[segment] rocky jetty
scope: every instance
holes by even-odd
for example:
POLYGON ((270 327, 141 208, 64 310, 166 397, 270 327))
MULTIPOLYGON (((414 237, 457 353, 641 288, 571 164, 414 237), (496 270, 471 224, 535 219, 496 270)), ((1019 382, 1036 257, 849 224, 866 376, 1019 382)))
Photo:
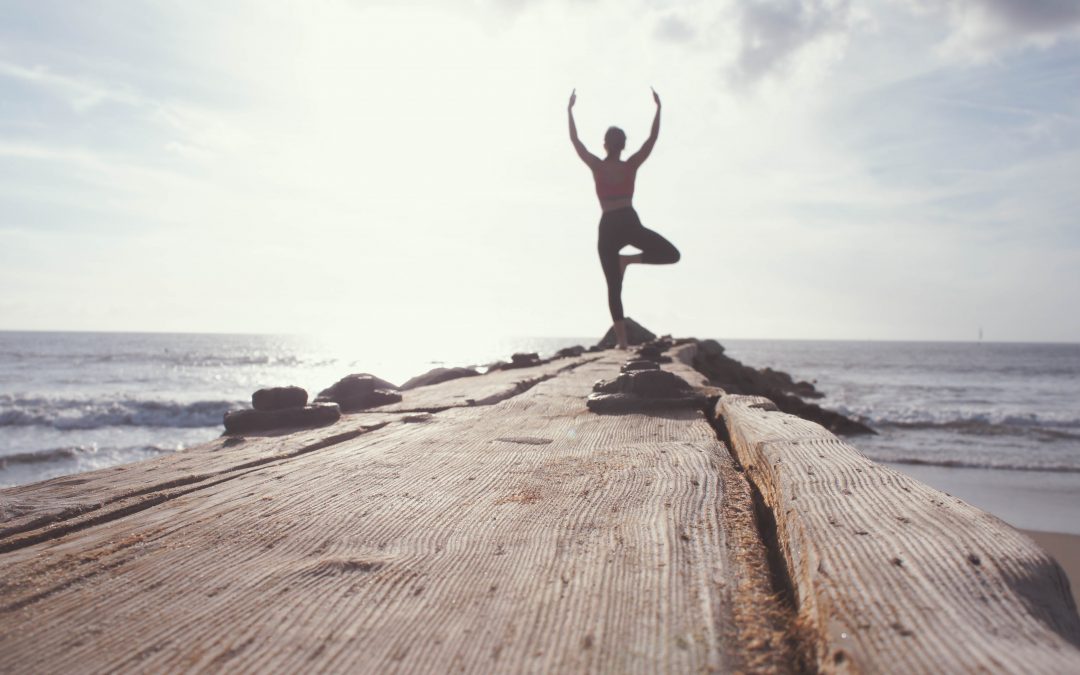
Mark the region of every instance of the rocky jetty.
POLYGON ((371 374, 362 373, 348 375, 329 387, 320 392, 314 401, 321 402, 337 403, 340 407, 342 412, 353 412, 381 405, 400 402, 402 398, 396 386, 371 374))
POLYGON ((706 395, 690 386, 686 381, 673 373, 661 370, 655 362, 646 360, 635 360, 622 365, 621 374, 610 380, 600 380, 593 385, 593 393, 586 398, 586 405, 591 411, 599 413, 620 413, 643 412, 676 408, 703 408, 708 404, 706 395))
POLYGON ((760 370, 747 366, 725 355, 723 346, 714 340, 700 340, 692 366, 710 379, 710 383, 731 394, 738 394, 763 396, 773 401, 780 410, 820 424, 834 433, 845 435, 876 434, 874 430, 862 423, 814 404, 805 402, 801 397, 819 398, 823 395, 811 383, 803 381, 796 382, 786 373, 768 368, 760 370))

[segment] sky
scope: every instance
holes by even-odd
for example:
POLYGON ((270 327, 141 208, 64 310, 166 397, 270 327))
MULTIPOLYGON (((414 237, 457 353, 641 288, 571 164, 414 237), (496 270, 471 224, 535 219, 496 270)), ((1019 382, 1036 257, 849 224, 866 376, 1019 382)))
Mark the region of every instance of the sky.
POLYGON ((683 253, 675 266, 634 266, 628 271, 623 296, 627 314, 656 332, 719 338, 976 340, 1080 341, 1080 7, 1076 0, 587 0, 83 2, 0 1, 0 329, 373 334, 598 336, 611 324, 595 241, 600 212, 589 173, 568 142, 566 102, 574 87, 581 140, 598 155, 608 125, 624 127, 631 152, 646 138, 653 113, 650 85, 663 97, 662 124, 655 151, 639 172, 634 203, 644 223, 672 241, 683 253))

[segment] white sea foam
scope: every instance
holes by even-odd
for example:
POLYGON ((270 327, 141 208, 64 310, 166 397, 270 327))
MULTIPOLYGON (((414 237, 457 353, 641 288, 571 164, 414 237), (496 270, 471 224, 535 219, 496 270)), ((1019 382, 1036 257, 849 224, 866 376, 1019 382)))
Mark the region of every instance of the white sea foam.
POLYGON ((223 414, 228 410, 246 406, 246 402, 234 400, 209 400, 190 402, 133 399, 95 400, 43 397, 19 397, 0 394, 0 426, 42 426, 65 430, 83 430, 114 426, 171 427, 213 427, 222 425, 223 414))

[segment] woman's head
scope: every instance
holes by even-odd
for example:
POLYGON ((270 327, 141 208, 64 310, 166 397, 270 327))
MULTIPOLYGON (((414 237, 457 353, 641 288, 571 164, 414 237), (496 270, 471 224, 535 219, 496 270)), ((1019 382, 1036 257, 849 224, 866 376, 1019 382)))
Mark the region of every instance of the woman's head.
POLYGON ((613 126, 606 131, 604 139, 604 146, 610 153, 619 153, 625 148, 626 142, 626 135, 620 128, 613 126))

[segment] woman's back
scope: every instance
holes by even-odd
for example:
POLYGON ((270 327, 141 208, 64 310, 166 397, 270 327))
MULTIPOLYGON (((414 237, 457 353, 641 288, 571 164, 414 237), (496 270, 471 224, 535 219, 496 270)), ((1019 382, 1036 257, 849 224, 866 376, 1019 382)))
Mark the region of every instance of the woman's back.
POLYGON ((636 174, 638 164, 611 158, 596 163, 591 166, 597 195, 604 210, 629 206, 634 193, 636 174))

